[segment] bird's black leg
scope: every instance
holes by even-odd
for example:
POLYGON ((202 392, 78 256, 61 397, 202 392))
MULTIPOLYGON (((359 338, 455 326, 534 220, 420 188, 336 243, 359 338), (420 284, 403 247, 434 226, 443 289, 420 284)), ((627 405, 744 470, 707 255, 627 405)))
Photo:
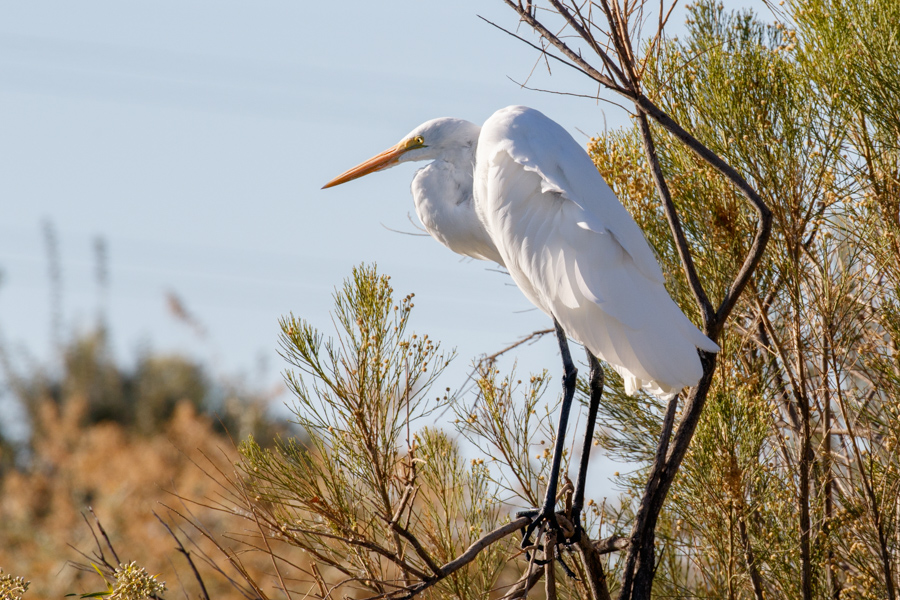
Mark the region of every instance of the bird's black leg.
POLYGON ((573 499, 571 515, 575 531, 573 538, 577 539, 581 530, 581 513, 584 502, 584 491, 594 429, 604 384, 604 372, 598 360, 589 350, 585 348, 590 368, 590 396, 588 416, 581 456, 577 481, 573 499))
POLYGON ((565 443, 566 430, 577 378, 577 371, 572 360, 565 333, 559 323, 554 318, 554 324, 564 366, 563 385, 564 394, 560 412, 555 445, 551 466, 550 479, 548 483, 542 508, 538 511, 524 511, 518 514, 533 516, 535 517, 525 530, 522 543, 523 548, 529 546, 531 535, 541 522, 546 522, 554 528, 558 528, 555 512, 556 499, 561 461, 565 443))

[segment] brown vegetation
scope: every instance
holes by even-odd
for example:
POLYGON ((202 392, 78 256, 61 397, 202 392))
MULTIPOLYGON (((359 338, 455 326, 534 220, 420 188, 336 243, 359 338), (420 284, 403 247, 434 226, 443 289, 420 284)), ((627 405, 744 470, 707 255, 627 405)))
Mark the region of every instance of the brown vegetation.
POLYGON ((29 598, 58 598, 66 593, 95 591, 96 577, 85 583, 81 571, 67 567, 68 560, 78 558, 69 545, 86 551, 93 550, 94 541, 84 518, 91 505, 123 553, 155 573, 171 572, 170 558, 172 542, 153 516, 153 511, 165 513, 159 503, 174 501, 163 486, 203 497, 213 491, 214 483, 187 459, 199 450, 211 456, 218 456, 222 447, 230 458, 234 453, 225 437, 213 433, 208 416, 199 416, 187 401, 179 405, 165 431, 153 437, 136 437, 118 423, 106 422, 83 425, 87 404, 83 397, 72 397, 60 406, 46 400, 39 409, 40 428, 45 432, 33 445, 32 469, 10 471, 0 483, 0 536, 4 541, 0 551, 0 562, 6 570, 31 580, 29 598))
MULTIPOLYGON (((190 572, 187 562, 174 550, 176 543, 154 515, 159 515, 173 527, 199 564, 203 565, 202 553, 219 559, 217 548, 168 511, 165 504, 185 513, 192 511, 203 524, 219 532, 240 531, 237 519, 195 504, 183 505, 178 495, 203 503, 217 497, 219 483, 208 474, 216 466, 228 472, 237 456, 233 440, 222 430, 227 427, 242 436, 252 432, 263 441, 272 439, 274 426, 266 420, 261 397, 226 402, 217 416, 208 405, 212 389, 198 364, 177 356, 144 356, 133 374, 120 369, 109 357, 101 332, 77 338, 64 349, 64 373, 56 379, 42 370, 23 375, 13 372, 7 361, 7 377, 30 416, 30 443, 18 448, 8 442, 0 447, 0 526, 0 563, 5 573, 31 580, 27 599, 58 598, 66 594, 95 592, 105 587, 95 573, 74 568, 69 561, 88 563, 97 548, 90 507, 101 521, 123 564, 134 560, 177 592, 180 586, 176 571, 183 577, 190 572), (200 545, 194 549, 184 532, 200 545)), ((208 578, 206 584, 215 598, 240 597, 225 580, 208 578)), ((250 572, 263 574, 263 556, 243 558, 250 572)), ((189 576, 184 583, 193 592, 197 586, 189 576)))

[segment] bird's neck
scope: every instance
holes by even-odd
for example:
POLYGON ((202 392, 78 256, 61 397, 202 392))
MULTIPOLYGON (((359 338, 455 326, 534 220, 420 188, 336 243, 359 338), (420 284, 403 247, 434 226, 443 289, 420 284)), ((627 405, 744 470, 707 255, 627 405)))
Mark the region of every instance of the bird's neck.
POLYGON ((475 143, 452 153, 447 153, 417 172, 412 184, 412 191, 418 216, 429 233, 438 241, 455 252, 470 257, 502 263, 499 253, 477 216, 473 200, 473 184, 475 153, 475 143))

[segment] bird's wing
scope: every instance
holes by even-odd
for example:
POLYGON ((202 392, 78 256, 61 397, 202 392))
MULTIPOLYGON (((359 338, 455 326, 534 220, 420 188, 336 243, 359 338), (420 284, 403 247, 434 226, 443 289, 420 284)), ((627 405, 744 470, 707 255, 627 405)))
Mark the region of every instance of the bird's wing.
POLYGON ((702 372, 696 347, 714 351, 718 348, 687 319, 665 290, 662 271, 642 232, 602 178, 583 149, 561 127, 538 112, 524 107, 511 107, 497 112, 484 124, 477 148, 475 186, 476 208, 515 282, 532 302, 559 321, 568 334, 618 369, 624 375, 629 392, 642 387, 658 394, 667 394, 697 382, 702 372))
POLYGON ((537 173, 542 178, 542 192, 554 192, 575 203, 583 212, 577 224, 582 228, 596 232, 612 234, 630 256, 640 271, 653 282, 664 283, 664 277, 656 258, 639 227, 602 177, 585 151, 564 128, 538 111, 523 106, 514 106, 499 110, 484 124, 478 146, 487 145, 506 152, 525 169, 537 173))

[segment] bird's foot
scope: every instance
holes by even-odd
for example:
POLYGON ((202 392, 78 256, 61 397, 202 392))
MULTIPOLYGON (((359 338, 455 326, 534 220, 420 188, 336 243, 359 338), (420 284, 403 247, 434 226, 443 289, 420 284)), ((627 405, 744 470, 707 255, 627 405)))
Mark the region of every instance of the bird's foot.
POLYGON ((548 553, 543 541, 550 530, 555 532, 556 548, 550 556, 554 556, 569 577, 578 580, 574 572, 563 559, 561 549, 568 550, 581 534, 580 518, 573 522, 565 513, 555 512, 553 506, 540 509, 533 509, 516 512, 516 517, 527 517, 532 520, 523 530, 523 535, 521 547, 525 552, 528 560, 538 565, 545 565, 553 559, 548 557, 548 553), (531 537, 537 533, 533 542, 531 537))

